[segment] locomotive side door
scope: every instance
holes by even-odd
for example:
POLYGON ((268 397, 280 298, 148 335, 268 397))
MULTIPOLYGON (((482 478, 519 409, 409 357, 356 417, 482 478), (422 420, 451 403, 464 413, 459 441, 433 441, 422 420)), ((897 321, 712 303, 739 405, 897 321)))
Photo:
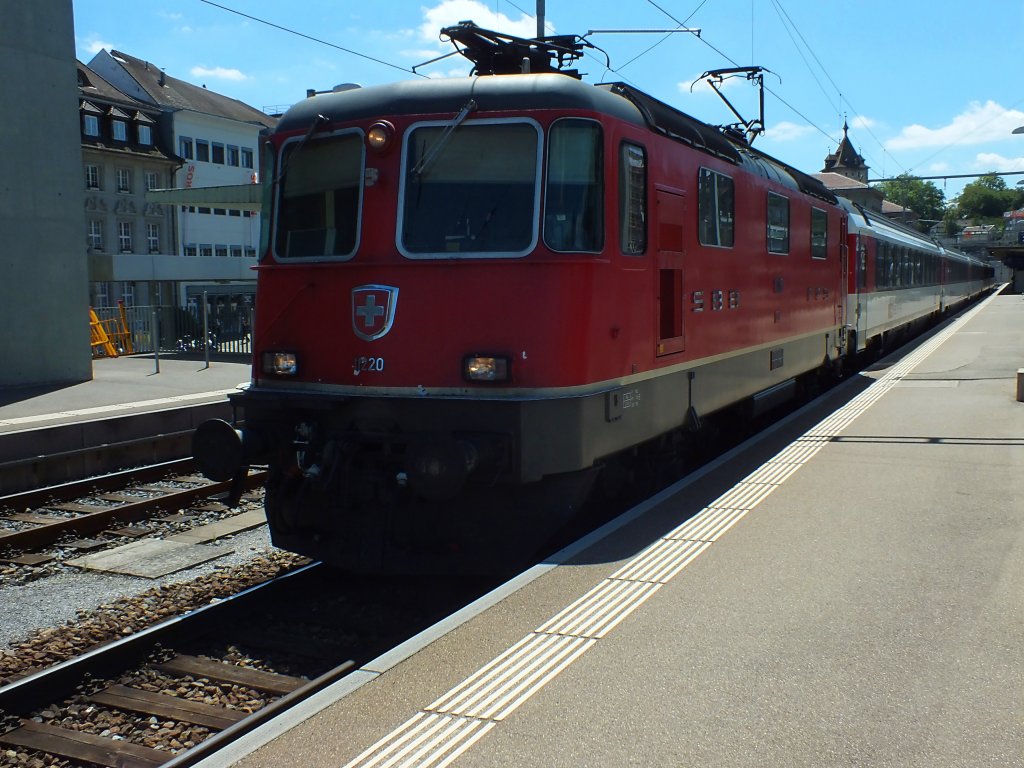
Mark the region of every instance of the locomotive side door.
POLYGON ((654 230, 657 238, 657 246, 655 278, 657 344, 656 342, 656 356, 663 356, 681 352, 685 349, 683 321, 683 270, 685 250, 684 246, 685 196, 682 192, 658 188, 656 192, 656 198, 654 230))

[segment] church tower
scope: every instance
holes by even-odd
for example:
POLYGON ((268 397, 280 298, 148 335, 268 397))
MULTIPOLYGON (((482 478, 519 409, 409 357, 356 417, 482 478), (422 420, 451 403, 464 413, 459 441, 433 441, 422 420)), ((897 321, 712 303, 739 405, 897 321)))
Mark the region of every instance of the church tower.
POLYGON ((867 185, 868 177, 868 168, 863 157, 854 149, 848 137, 848 125, 844 119, 843 132, 843 137, 835 153, 827 155, 822 173, 836 173, 867 185))

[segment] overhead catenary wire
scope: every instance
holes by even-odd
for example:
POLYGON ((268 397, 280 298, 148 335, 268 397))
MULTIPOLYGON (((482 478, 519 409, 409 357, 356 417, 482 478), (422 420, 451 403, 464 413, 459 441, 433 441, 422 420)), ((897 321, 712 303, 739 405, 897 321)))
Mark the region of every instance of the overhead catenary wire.
POLYGON ((269 21, 208 0, 199 0, 206 4, 282 31, 331 47, 344 52, 394 69, 421 77, 426 78, 427 76, 412 69, 395 64, 330 42, 269 21))
POLYGON ((844 102, 850 110, 859 121, 859 127, 864 129, 878 145, 886 156, 892 160, 905 173, 909 171, 886 149, 883 142, 873 133, 867 120, 856 109, 844 95, 842 90, 832 77, 815 52, 779 0, 770 0, 791 39, 795 48, 807 66, 809 72, 818 84, 829 103, 836 109, 837 113, 842 114, 841 106, 844 102), (836 91, 840 103, 838 109, 828 95, 797 42, 793 37, 793 32, 798 36, 803 45, 814 59, 818 67, 836 91))

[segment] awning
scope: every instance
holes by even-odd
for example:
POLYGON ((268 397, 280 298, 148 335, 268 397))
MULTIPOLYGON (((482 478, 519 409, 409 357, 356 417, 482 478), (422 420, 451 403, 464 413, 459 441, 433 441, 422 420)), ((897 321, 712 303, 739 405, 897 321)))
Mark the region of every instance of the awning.
POLYGON ((238 185, 168 189, 147 191, 145 198, 147 202, 168 204, 238 209, 257 212, 261 210, 263 188, 262 184, 243 184, 238 185))

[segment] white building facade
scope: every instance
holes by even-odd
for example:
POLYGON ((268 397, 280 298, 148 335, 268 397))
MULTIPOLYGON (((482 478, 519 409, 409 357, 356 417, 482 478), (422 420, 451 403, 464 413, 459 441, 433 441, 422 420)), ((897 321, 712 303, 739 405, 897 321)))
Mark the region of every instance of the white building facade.
MULTIPOLYGON (((176 156, 176 166, 171 175, 172 188, 197 189, 259 183, 260 137, 271 129, 277 120, 241 102, 172 77, 150 63, 121 52, 103 50, 90 61, 88 66, 130 97, 160 108, 160 135, 176 156)), ((188 204, 174 205, 174 250, 151 260, 149 280, 174 283, 174 305, 193 308, 205 292, 211 300, 235 309, 251 305, 255 292, 255 271, 260 233, 259 206, 188 204)))

